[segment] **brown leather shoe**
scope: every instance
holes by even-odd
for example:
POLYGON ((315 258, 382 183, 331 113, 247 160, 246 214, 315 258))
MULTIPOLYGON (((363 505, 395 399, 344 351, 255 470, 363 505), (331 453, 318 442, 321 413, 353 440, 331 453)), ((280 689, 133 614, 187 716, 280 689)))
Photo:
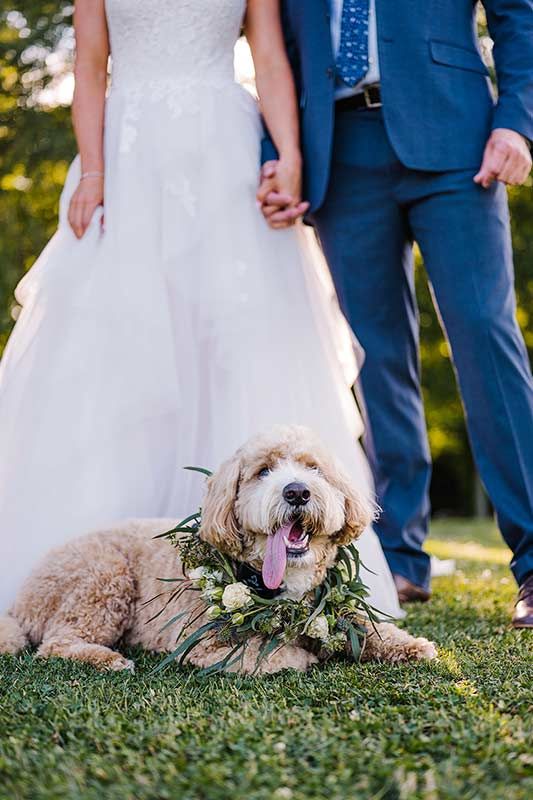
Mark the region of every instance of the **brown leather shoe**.
POLYGON ((430 598, 430 592, 422 587, 416 585, 401 575, 393 573, 393 579, 397 590, 400 603, 415 602, 427 602, 430 598))
POLYGON ((516 628, 533 628, 533 573, 521 585, 519 589, 518 599, 515 608, 512 619, 512 625, 516 628))

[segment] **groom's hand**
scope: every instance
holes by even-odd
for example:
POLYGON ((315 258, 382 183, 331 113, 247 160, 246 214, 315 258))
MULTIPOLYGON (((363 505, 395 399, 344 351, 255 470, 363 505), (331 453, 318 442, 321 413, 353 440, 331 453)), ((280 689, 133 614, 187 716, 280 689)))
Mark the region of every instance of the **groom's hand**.
POLYGON ((277 184, 277 170, 278 162, 274 160, 263 163, 260 175, 260 184, 257 194, 258 203, 263 214, 270 227, 280 229, 289 227, 305 214, 309 207, 309 202, 300 202, 294 205, 294 198, 289 194, 278 191, 277 184))
POLYGON ((509 129, 499 128, 493 130, 485 148, 483 160, 480 170, 474 178, 474 182, 487 189, 496 180, 512 185, 520 185, 526 180, 531 170, 532 164, 531 153, 524 137, 519 133, 509 129))

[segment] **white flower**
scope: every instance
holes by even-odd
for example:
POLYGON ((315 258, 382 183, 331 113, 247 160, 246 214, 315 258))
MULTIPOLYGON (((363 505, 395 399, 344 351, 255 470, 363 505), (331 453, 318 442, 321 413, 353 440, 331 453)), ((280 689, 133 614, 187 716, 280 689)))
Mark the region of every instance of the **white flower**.
POLYGON ((200 582, 207 575, 208 571, 205 567, 201 566, 190 571, 188 574, 189 579, 195 582, 200 582))
POLYGON ((248 605, 251 600, 251 592, 249 587, 241 582, 236 582, 225 587, 222 597, 222 602, 227 610, 232 611, 242 608, 247 605, 248 605))
POLYGON ((309 637, 324 640, 328 639, 329 633, 329 625, 326 616, 322 614, 318 616, 311 622, 306 631, 306 633, 309 637))
POLYGON ((222 599, 223 591, 221 587, 217 587, 212 584, 208 584, 200 596, 210 601, 218 600, 222 599))

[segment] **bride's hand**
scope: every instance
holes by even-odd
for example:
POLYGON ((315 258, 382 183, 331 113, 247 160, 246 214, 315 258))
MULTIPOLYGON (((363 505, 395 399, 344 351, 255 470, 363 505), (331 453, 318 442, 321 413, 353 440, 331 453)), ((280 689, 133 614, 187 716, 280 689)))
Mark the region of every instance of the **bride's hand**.
POLYGON ((300 153, 294 153, 287 156, 281 156, 277 164, 276 173, 276 186, 277 190, 280 194, 291 198, 290 202, 286 205, 290 207, 295 207, 299 205, 301 201, 302 183, 302 163, 300 153))
POLYGON ((300 154, 295 157, 291 158, 282 158, 278 161, 269 161, 264 164, 261 171, 260 184, 257 194, 257 200, 262 213, 271 228, 280 229, 290 227, 309 210, 309 203, 301 201, 301 179, 302 170, 300 154))
POLYGON ((71 199, 68 214, 68 221, 74 233, 78 239, 81 239, 87 229, 95 211, 99 206, 103 206, 104 198, 104 181, 103 177, 97 176, 91 176, 80 181, 71 199))

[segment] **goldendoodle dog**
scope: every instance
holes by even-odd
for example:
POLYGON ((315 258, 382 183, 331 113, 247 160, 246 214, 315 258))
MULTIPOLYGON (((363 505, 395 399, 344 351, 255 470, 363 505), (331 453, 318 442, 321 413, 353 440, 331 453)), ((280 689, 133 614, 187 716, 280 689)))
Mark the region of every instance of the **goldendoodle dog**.
MULTIPOLYGON (((279 427, 251 439, 209 479, 199 535, 231 558, 261 572, 267 586, 280 588, 284 596, 298 600, 323 581, 327 568, 334 563, 338 546, 354 541, 374 518, 375 505, 365 492, 358 489, 310 431, 301 427, 279 427)), ((100 669, 132 669, 134 664, 114 649, 119 641, 162 653, 174 650, 177 633, 176 626, 161 631, 161 624, 146 621, 167 601, 163 598, 147 607, 144 603, 162 590, 157 578, 173 578, 182 572, 175 550, 167 539, 153 539, 176 523, 168 520, 132 520, 111 529, 86 535, 50 552, 24 584, 8 616, 0 618, 0 653, 15 653, 31 642, 40 657, 55 656, 87 662, 100 669)), ((390 623, 378 623, 378 632, 369 634, 363 658, 391 661, 435 658, 435 645, 423 638, 416 638, 390 623)), ((305 670, 318 659, 303 646, 285 645, 260 663, 259 672, 274 672, 286 668, 305 670)), ((193 665, 208 667, 224 658, 226 647, 211 640, 194 649, 188 658, 193 665)), ((168 610, 168 617, 197 608, 198 592, 185 591, 168 610)), ((256 671, 261 639, 252 641, 238 670, 249 673, 256 671)), ((201 616, 193 625, 199 628, 206 620, 201 616)), ((186 614, 180 624, 188 624, 186 614)))

